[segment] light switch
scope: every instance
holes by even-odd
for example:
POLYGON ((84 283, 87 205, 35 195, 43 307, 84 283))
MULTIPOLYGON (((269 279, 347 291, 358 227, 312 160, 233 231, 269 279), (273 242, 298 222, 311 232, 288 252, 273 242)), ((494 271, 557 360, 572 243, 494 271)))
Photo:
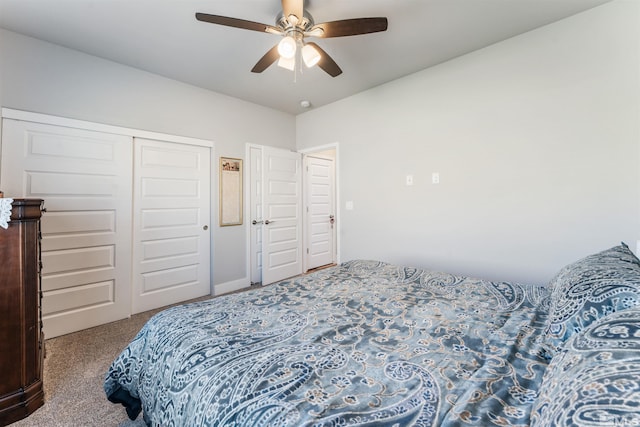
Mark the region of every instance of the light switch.
POLYGON ((412 186, 413 184, 413 175, 406 175, 406 185, 408 186, 412 186))
POLYGON ((353 201, 346 201, 345 208, 347 210, 352 210, 354 209, 354 205, 353 201))

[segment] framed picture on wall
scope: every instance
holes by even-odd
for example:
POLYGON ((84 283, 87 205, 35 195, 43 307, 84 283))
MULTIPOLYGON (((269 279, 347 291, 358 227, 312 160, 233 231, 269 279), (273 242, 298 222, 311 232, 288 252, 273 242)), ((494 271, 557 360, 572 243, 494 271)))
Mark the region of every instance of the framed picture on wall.
POLYGON ((225 226, 242 225, 243 221, 243 182, 242 159, 220 157, 220 175, 219 179, 220 187, 220 213, 219 211, 220 226, 225 226))

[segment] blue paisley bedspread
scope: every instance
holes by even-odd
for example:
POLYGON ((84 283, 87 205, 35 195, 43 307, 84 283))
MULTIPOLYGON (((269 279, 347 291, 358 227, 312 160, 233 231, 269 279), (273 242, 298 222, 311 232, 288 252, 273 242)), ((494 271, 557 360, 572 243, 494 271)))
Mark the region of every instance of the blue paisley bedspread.
POLYGON ((130 417, 134 420, 142 409, 145 422, 153 426, 438 426, 467 425, 529 426, 531 409, 548 362, 540 337, 548 311, 548 293, 544 287, 489 281, 369 261, 353 261, 325 270, 250 291, 170 308, 154 316, 113 363, 106 376, 105 391, 111 401, 124 404, 130 417))

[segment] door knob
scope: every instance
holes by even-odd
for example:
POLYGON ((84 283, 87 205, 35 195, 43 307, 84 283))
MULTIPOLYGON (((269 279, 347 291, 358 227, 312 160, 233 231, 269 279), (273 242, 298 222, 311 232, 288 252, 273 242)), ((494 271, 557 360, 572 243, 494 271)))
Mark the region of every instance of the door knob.
POLYGON ((254 220, 252 222, 253 225, 261 224, 265 221, 260 220, 262 221, 258 221, 254 220))
POLYGON ((204 231, 208 230, 208 225, 204 225, 203 228, 203 230, 206 230, 204 231))
POLYGON ((276 222, 274 221, 267 220, 263 222, 267 225, 271 223, 276 222))

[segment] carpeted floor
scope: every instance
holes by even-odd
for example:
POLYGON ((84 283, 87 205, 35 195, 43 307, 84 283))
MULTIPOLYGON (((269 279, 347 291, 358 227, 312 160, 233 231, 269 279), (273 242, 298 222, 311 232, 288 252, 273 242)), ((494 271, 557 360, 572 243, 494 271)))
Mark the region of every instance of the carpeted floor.
POLYGON ((98 426, 145 427, 141 414, 136 421, 129 420, 123 407, 108 401, 103 390, 103 381, 106 372, 111 363, 137 333, 148 319, 160 309, 135 315, 127 319, 51 339, 45 341, 46 356, 43 375, 45 398, 45 404, 26 419, 11 424, 12 427, 33 427, 38 426, 55 427, 98 426))

